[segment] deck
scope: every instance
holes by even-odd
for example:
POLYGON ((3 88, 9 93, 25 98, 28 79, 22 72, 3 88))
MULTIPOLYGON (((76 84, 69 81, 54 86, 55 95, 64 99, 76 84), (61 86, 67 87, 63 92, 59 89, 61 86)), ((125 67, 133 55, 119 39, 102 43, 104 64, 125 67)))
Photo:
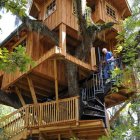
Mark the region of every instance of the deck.
POLYGON ((29 67, 27 71, 28 72, 21 72, 17 70, 17 71, 13 73, 15 74, 11 73, 0 73, 2 77, 3 74, 2 84, 1 89, 4 90, 5 90, 12 85, 22 78, 29 74, 30 73, 32 73, 35 69, 40 67, 40 65, 44 63, 47 60, 51 59, 55 59, 59 58, 63 60, 64 59, 73 63, 75 63, 80 67, 89 71, 92 70, 91 64, 90 64, 83 62, 80 60, 67 53, 65 57, 63 53, 61 50, 62 49, 56 46, 54 47, 47 52, 41 57, 36 61, 35 60, 35 65, 34 67, 30 66, 29 67))
POLYGON ((59 136, 62 138, 69 138, 75 136, 79 138, 93 139, 97 140, 100 136, 109 134, 105 128, 104 124, 102 120, 80 120, 79 117, 79 98, 77 97, 71 97, 73 98, 62 99, 57 102, 55 101, 43 103, 41 104, 27 105, 14 112, 7 116, 6 116, 0 120, 0 125, 2 129, 3 135, 0 136, 3 138, 7 138, 11 140, 27 139, 30 135, 34 136, 35 135, 46 135, 45 138, 46 136, 49 140, 53 138, 53 140, 59 136))

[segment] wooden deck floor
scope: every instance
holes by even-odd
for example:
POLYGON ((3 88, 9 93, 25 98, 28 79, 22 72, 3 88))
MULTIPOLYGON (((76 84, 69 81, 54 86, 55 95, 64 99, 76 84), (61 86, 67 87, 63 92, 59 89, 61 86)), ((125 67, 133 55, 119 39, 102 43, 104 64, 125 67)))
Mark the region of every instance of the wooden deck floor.
POLYGON ((38 128, 34 128, 30 129, 29 128, 20 133, 11 139, 12 140, 28 139, 31 135, 33 139, 40 139, 38 138, 45 140, 61 140, 63 139, 70 140, 70 138, 75 137, 79 138, 81 140, 98 140, 101 136, 106 135, 107 137, 108 133, 107 129, 105 129, 104 124, 102 120, 81 120, 77 123, 73 121, 64 123, 60 123, 56 125, 52 126, 46 126, 38 128))

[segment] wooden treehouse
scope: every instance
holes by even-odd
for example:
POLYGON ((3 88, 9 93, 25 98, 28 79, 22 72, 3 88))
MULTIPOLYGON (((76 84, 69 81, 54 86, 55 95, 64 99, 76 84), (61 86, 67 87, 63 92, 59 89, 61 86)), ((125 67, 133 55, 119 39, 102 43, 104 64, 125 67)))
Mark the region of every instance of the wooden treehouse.
MULTIPOLYGON (((33 0, 30 10, 30 15, 39 20, 49 27, 49 29, 54 31, 59 38, 59 45, 57 46, 47 37, 33 31, 27 30, 22 24, 18 29, 18 35, 16 29, 1 45, 14 52, 14 48, 20 44, 23 44, 26 48, 27 54, 32 57, 36 64, 34 67, 29 66, 28 71, 23 73, 18 71, 9 74, 2 72, 0 76, 1 84, 1 89, 5 91, 5 94, 11 94, 16 98, 17 96, 23 107, 1 119, 0 122, 2 137, 12 140, 29 139, 36 139, 41 138, 45 140, 65 139, 69 139, 72 137, 77 137, 84 140, 96 140, 103 135, 108 135, 109 123, 106 111, 106 108, 114 106, 123 102, 134 94, 136 90, 128 90, 128 85, 135 87, 134 86, 134 81, 130 82, 125 82, 122 87, 120 87, 118 93, 111 93, 111 85, 105 85, 103 80, 99 73, 96 71, 95 66, 99 64, 100 58, 100 51, 104 46, 110 50, 113 50, 116 43, 117 42, 115 38, 118 31, 121 31, 120 21, 131 15, 130 9, 126 0, 87 0, 87 5, 92 8, 92 12, 91 16, 96 23, 101 23, 113 21, 117 23, 115 26, 98 34, 91 50, 88 62, 84 62, 74 57, 71 50, 73 50, 80 44, 81 40, 78 33, 77 17, 75 13, 75 9, 73 4, 73 0, 33 0), (78 65, 79 83, 81 91, 80 91, 79 96, 71 97, 67 97, 68 85, 67 75, 65 61, 69 61, 78 65), (89 73, 93 73, 90 76, 89 73)), ((133 79, 133 77, 129 76, 133 79)))

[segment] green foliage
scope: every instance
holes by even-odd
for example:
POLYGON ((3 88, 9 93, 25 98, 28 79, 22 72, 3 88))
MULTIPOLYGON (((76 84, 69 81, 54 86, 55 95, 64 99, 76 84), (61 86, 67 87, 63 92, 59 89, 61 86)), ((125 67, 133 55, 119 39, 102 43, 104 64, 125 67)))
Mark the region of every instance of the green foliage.
POLYGON ((19 70, 19 71, 23 72, 27 70, 29 65, 31 64, 32 65, 34 64, 30 57, 26 54, 25 46, 24 48, 23 46, 19 45, 20 46, 16 47, 14 52, 10 52, 5 48, 1 49, 0 47, 0 70, 7 72, 13 72, 17 70, 18 68, 19 70))
POLYGON ((26 15, 26 8, 27 0, 1 0, 0 3, 0 8, 5 8, 7 11, 8 13, 10 11, 11 12, 15 15, 17 15, 21 17, 26 15))
POLYGON ((135 60, 139 58, 138 57, 140 50, 140 45, 139 47, 140 40, 138 36, 139 34, 140 36, 140 19, 139 15, 140 11, 139 5, 140 7, 140 1, 136 1, 138 0, 134 1, 133 9, 132 7, 133 12, 132 16, 128 17, 123 23, 122 27, 123 31, 119 33, 118 38, 117 36, 118 41, 116 53, 117 53, 121 54, 124 63, 129 65, 131 66, 137 61, 135 60))
POLYGON ((140 96, 136 96, 138 97, 128 105, 126 109, 124 109, 119 117, 115 122, 113 125, 113 129, 111 129, 109 137, 105 136, 102 136, 102 137, 98 139, 100 140, 133 140, 140 137, 140 121, 139 123, 140 118, 140 114, 139 109, 140 109, 140 105, 139 100, 140 102, 140 96))
POLYGON ((86 7, 86 8, 85 12, 86 10, 85 15, 87 26, 87 27, 92 26, 93 22, 91 18, 91 11, 92 11, 90 7, 86 7))
POLYGON ((1 118, 6 115, 10 114, 11 112, 15 111, 15 109, 11 107, 3 105, 0 105, 0 118, 1 118))

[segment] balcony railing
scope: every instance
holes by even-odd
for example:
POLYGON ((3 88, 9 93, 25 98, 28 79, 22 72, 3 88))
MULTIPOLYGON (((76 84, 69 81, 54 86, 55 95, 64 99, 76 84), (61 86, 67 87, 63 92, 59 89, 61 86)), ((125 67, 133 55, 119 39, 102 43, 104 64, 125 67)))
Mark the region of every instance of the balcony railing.
POLYGON ((57 102, 55 101, 38 104, 28 105, 16 111, 5 117, 0 120, 0 126, 2 134, 4 134, 0 136, 4 138, 6 137, 7 138, 14 136, 22 131, 26 128, 28 129, 33 128, 38 128, 46 126, 58 124, 66 122, 73 122, 73 121, 77 122, 79 119, 79 103, 78 105, 79 100, 78 97, 71 97, 73 98, 62 99, 57 102))

